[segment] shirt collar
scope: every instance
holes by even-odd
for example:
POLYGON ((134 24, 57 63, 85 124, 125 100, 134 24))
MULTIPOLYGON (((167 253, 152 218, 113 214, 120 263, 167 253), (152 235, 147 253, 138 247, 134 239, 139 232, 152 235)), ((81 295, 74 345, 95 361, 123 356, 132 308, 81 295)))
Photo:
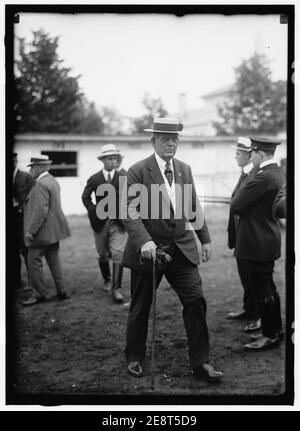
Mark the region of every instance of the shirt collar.
POLYGON ((37 177, 36 181, 40 180, 40 179, 48 174, 48 171, 42 173, 37 177))
MULTIPOLYGON (((157 162, 160 169, 164 171, 166 166, 166 163, 168 163, 164 160, 155 152, 155 157, 157 162)), ((174 170, 173 167, 173 157, 170 161, 171 169, 174 170)))
POLYGON ((277 164, 278 167, 278 163, 277 160, 273 158, 274 159, 267 160, 260 163, 259 168, 262 168, 268 165, 273 164, 277 164))
POLYGON ((103 174, 105 178, 106 181, 108 177, 108 174, 110 174, 111 179, 113 179, 115 171, 115 169, 113 169, 113 170, 109 172, 103 168, 103 174))
POLYGON ((250 163, 245 166, 242 168, 242 172, 246 174, 250 174, 248 173, 253 169, 253 165, 251 161, 250 163))

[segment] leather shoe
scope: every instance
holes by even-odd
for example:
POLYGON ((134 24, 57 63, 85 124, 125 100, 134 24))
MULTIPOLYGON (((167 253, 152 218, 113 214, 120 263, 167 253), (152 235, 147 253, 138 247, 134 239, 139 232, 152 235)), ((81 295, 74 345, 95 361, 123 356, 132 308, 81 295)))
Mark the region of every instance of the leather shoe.
MULTIPOLYGON (((264 336, 263 335, 260 331, 259 333, 253 334, 250 335, 250 339, 251 341, 255 341, 264 336)), ((277 335, 280 341, 284 338, 284 332, 285 331, 281 330, 277 333, 277 335)))
POLYGON ((104 292, 109 293, 111 292, 111 280, 109 279, 108 279, 104 280, 104 282, 102 288, 104 292))
POLYGON ((193 370, 193 374, 196 379, 199 380, 203 380, 210 383, 219 383, 221 379, 224 375, 222 372, 218 371, 215 370, 210 364, 206 363, 204 363, 193 370))
POLYGON ((123 303, 124 301, 123 297, 120 291, 120 289, 117 289, 113 291, 113 299, 115 303, 123 303))
POLYGON ((261 319, 259 319, 254 321, 253 321, 243 329, 245 330, 243 331, 248 332, 252 332, 257 330, 261 328, 262 326, 261 319))
POLYGON ((279 339, 276 335, 276 337, 272 339, 268 337, 263 336, 251 343, 245 344, 244 347, 246 350, 253 351, 260 351, 270 349, 278 346, 279 344, 279 339))
POLYGON ((135 377, 141 377, 143 374, 143 369, 141 363, 138 361, 130 361, 128 364, 127 369, 130 375, 134 376, 135 377))
POLYGON ((43 297, 30 297, 28 300, 22 301, 22 305, 25 306, 29 306, 37 304, 45 301, 45 298, 43 297))
POLYGON ((253 317, 249 312, 243 310, 243 311, 236 312, 232 312, 228 313, 227 318, 229 319, 240 320, 247 319, 253 317))

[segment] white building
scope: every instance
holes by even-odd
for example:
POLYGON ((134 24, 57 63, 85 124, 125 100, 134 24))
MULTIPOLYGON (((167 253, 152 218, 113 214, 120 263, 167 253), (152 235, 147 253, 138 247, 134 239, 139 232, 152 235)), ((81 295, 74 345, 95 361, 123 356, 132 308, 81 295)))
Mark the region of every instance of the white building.
MULTIPOLYGON (((85 214, 86 211, 81 201, 81 195, 87 180, 90 176, 102 168, 102 163, 97 159, 102 145, 109 143, 114 143, 124 155, 123 166, 126 170, 133 164, 153 153, 153 148, 148 133, 143 136, 91 136, 52 134, 21 134, 15 136, 15 142, 14 151, 18 153, 19 167, 28 171, 27 165, 31 157, 47 153, 52 161, 51 173, 55 176, 61 185, 62 205, 66 215, 77 214, 85 214)), ((236 137, 209 137, 189 136, 181 135, 176 157, 190 165, 193 173, 197 190, 199 195, 229 197, 240 172, 234 158, 234 150, 229 146, 236 142, 236 137)), ((286 157, 286 145, 279 145, 276 155, 279 160, 286 157)))

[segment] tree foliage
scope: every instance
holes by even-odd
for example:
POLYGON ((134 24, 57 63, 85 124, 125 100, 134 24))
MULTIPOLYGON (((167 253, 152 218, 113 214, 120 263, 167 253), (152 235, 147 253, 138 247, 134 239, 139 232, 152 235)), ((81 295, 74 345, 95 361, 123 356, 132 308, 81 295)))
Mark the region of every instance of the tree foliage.
POLYGON ((145 93, 142 102, 143 106, 145 110, 145 114, 140 117, 133 119, 133 125, 134 133, 142 133, 145 128, 151 128, 153 124, 153 116, 164 117, 168 115, 168 111, 164 108, 163 103, 160 98, 154 98, 150 97, 148 93, 145 93))
POLYGON ((51 38, 48 33, 42 30, 33 32, 33 41, 27 44, 24 38, 19 38, 18 58, 15 63, 16 68, 15 77, 15 102, 14 107, 17 132, 35 132, 62 133, 66 132, 81 133, 101 133, 103 129, 103 123, 93 104, 86 101, 80 89, 78 81, 81 76, 70 76, 71 69, 63 66, 63 61, 59 59, 57 52, 59 37, 51 38))
POLYGON ((266 56, 255 53, 252 57, 242 62, 235 70, 235 84, 229 94, 228 98, 223 104, 218 107, 218 110, 221 120, 213 123, 219 135, 262 133, 269 134, 275 134, 285 129, 286 123, 286 83, 282 81, 273 82, 271 78, 271 71, 269 61, 266 56))

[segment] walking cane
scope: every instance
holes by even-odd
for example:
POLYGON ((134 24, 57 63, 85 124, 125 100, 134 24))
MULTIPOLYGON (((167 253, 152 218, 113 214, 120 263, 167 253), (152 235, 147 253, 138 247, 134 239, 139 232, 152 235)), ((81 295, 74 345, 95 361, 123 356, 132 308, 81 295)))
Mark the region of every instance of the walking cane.
POLYGON ((157 284, 156 257, 157 256, 153 257, 152 278, 152 330, 151 351, 151 389, 154 390, 155 388, 155 343, 156 321, 156 292, 157 284))

